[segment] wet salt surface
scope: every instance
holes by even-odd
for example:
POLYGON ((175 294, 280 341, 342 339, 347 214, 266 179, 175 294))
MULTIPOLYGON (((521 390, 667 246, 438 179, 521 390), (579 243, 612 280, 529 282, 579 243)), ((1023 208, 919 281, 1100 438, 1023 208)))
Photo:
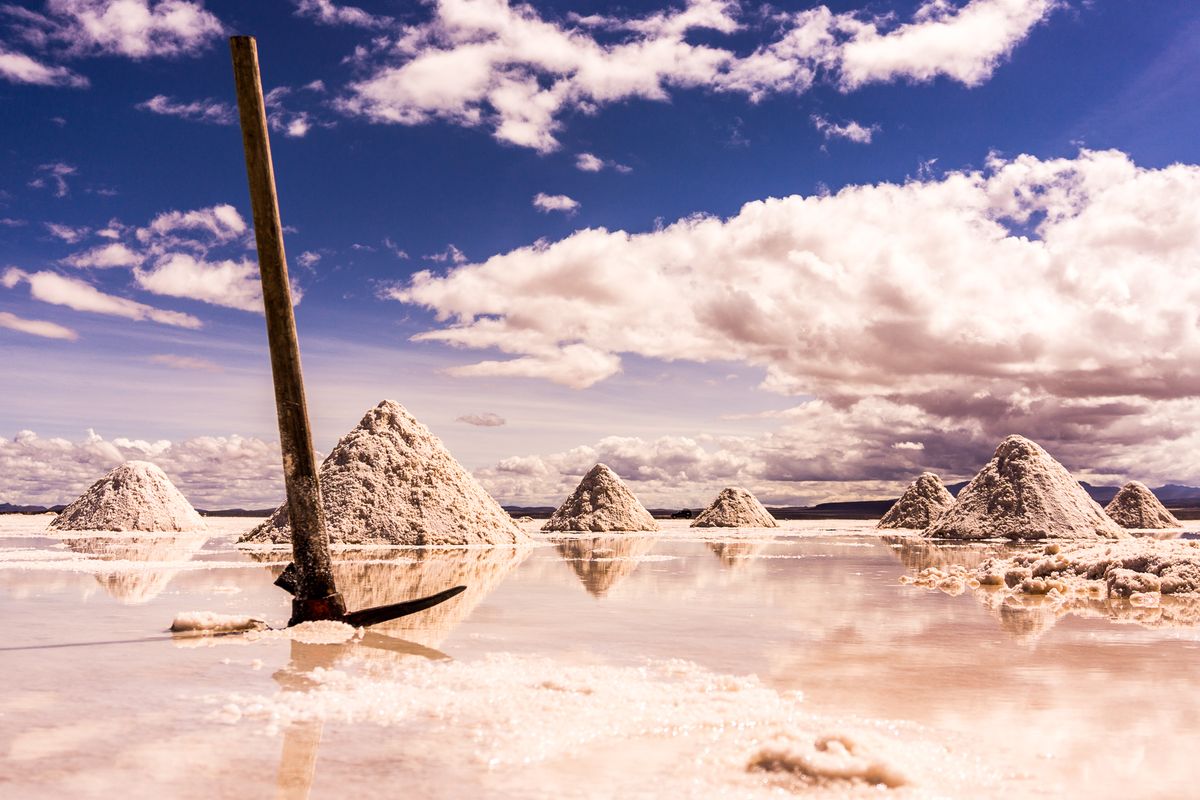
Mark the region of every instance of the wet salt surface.
POLYGON ((337 563, 339 585, 354 607, 424 595, 461 581, 469 592, 431 611, 350 637, 172 637, 164 631, 178 613, 194 610, 259 617, 279 625, 288 615, 288 596, 270 584, 281 567, 280 551, 242 552, 230 543, 251 521, 214 518, 206 537, 46 535, 44 518, 0 517, 0 598, 6 638, 0 652, 7 684, 0 694, 0 794, 25 798, 73 796, 189 797, 406 795, 416 797, 884 796, 889 797, 1177 797, 1194 795, 1194 743, 1200 730, 1200 694, 1193 675, 1200 651, 1200 629, 1185 625, 1146 627, 1115 612, 1031 616, 991 607, 970 591, 955 595, 899 583, 929 566, 978 563, 999 545, 935 546, 903 537, 880 538, 863 523, 787 523, 779 530, 698 533, 677 522, 644 537, 559 536, 523 550, 355 548, 337 563))

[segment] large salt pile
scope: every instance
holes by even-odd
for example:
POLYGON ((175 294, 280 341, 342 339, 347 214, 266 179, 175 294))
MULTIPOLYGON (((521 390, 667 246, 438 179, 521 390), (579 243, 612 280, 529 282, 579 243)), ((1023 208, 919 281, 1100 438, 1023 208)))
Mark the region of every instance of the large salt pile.
POLYGON ((970 539, 1001 538, 1020 540, 1055 538, 1073 539, 1120 538, 1126 534, 1083 489, 1065 468, 1036 443, 1017 435, 1011 435, 1000 444, 991 460, 959 494, 956 503, 945 511, 924 531, 924 535, 933 538, 970 539))
MULTIPOLYGON (((515 544, 528 539, 501 507, 453 457, 437 437, 396 402, 385 400, 366 414, 356 427, 342 438, 322 464, 319 476, 327 525, 331 540, 338 543, 413 545, 515 544)), ((286 502, 267 520, 242 537, 243 542, 289 542, 291 533, 286 502)))
POLYGON ((745 527, 766 528, 778 527, 776 520, 750 491, 737 487, 724 488, 709 507, 696 518, 690 527, 728 527, 741 528, 745 527))
POLYGON ((61 512, 49 525, 51 530, 156 531, 202 530, 206 527, 203 519, 173 484, 164 472, 152 463, 141 461, 130 461, 116 467, 61 512))
POLYGON ((1145 485, 1137 481, 1126 483, 1104 510, 1118 524, 1125 528, 1140 529, 1156 529, 1181 527, 1181 523, 1157 498, 1145 485))
POLYGON ((547 531, 655 531, 660 529, 657 522, 611 469, 603 464, 596 464, 583 478, 572 494, 554 513, 541 530, 547 531))
POLYGON ((953 505, 955 501, 953 496, 945 487, 938 476, 931 472, 924 472, 909 486, 893 506, 886 512, 877 525, 881 529, 925 529, 946 509, 953 505))

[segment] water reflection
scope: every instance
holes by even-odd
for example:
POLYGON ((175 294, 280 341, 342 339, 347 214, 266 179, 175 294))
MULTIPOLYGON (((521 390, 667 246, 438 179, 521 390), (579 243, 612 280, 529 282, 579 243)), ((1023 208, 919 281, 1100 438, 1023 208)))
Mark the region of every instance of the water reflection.
MULTIPOLYGON (((373 548, 335 551, 333 569, 336 584, 350 610, 357 610, 431 595, 457 585, 466 585, 466 591, 451 600, 416 614, 374 626, 370 630, 400 636, 411 642, 430 647, 438 647, 449 635, 529 554, 531 548, 498 546, 482 548, 373 548)), ((251 557, 257 560, 278 559, 278 552, 251 552, 251 557)), ((277 577, 283 566, 273 565, 270 570, 277 577)))
MULTIPOLYGON (((272 675, 284 692, 307 693, 320 684, 311 677, 315 669, 331 669, 350 653, 369 653, 391 659, 422 658, 433 660, 449 660, 449 656, 437 650, 372 630, 365 631, 361 639, 339 644, 314 644, 292 640, 289 664, 272 675)), ((315 775, 318 752, 324 725, 320 719, 293 721, 284 730, 280 763, 276 783, 276 797, 280 800, 308 800, 315 775)))
POLYGON ((566 563, 571 566, 589 594, 601 598, 638 568, 640 558, 649 554, 658 541, 658 537, 648 537, 629 534, 571 537, 558 542, 555 547, 566 563))
POLYGON ((913 537, 887 536, 881 537, 909 571, 912 585, 956 596, 968 593, 995 616, 1001 629, 1011 637, 1023 643, 1034 643, 1061 621, 1071 617, 1106 620, 1118 624, 1133 624, 1148 628, 1187 628, 1200 626, 1200 597, 1188 595, 1161 595, 1156 592, 1133 598, 1109 595, 1103 582, 1081 584, 1064 593, 1033 594, 1008 585, 981 585, 975 571, 989 559, 1007 559, 1021 552, 1038 551, 1046 546, 992 543, 980 544, 940 544, 913 537))
POLYGON ((751 559, 760 554, 771 544, 771 540, 757 539, 746 539, 742 540, 724 540, 707 542, 707 546, 717 557, 725 567, 734 568, 743 568, 749 564, 751 559))
MULTIPOLYGON (((166 536, 100 536, 63 539, 63 543, 74 552, 92 556, 101 561, 155 563, 188 562, 206 543, 208 535, 189 534, 166 536)), ((95 576, 96 580, 111 597, 124 605, 135 605, 147 603, 161 594, 181 569, 163 566, 149 569, 136 567, 98 572, 95 576)))

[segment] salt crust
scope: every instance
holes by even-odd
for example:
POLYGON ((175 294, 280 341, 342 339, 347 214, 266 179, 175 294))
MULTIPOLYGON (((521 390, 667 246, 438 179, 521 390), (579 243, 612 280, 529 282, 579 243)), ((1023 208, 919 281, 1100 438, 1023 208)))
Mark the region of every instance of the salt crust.
POLYGON ((129 461, 111 470, 49 523, 50 530, 73 531, 159 531, 172 532, 205 530, 205 522, 160 468, 146 461, 129 461))
POLYGON ((1200 625, 1200 541, 1137 539, 1088 546, 1051 544, 1036 550, 986 557, 973 564, 946 563, 921 569, 900 581, 957 595, 969 590, 1001 615, 1001 621, 1015 632, 1039 633, 1066 615, 1097 616, 1154 627, 1191 627, 1200 625))
POLYGON ((883 516, 876 526, 881 529, 923 529, 929 526, 941 513, 954 504, 954 497, 946 488, 938 476, 931 472, 925 472, 913 481, 897 501, 883 516))
POLYGON ((709 507, 692 522, 691 527, 771 528, 778 527, 777 521, 752 493, 740 487, 731 487, 723 489, 709 507))
POLYGON ((604 464, 597 464, 586 474, 573 492, 555 512, 543 527, 542 531, 590 531, 599 532, 622 531, 657 531, 660 527, 658 523, 612 470, 604 464))
POLYGON ((1127 529, 1158 529, 1182 527, 1179 521, 1157 498, 1145 485, 1137 481, 1130 481, 1119 491, 1105 508, 1105 512, 1118 524, 1127 529))
MULTIPOLYGON (((357 426, 340 440, 322 464, 319 475, 327 526, 331 541, 338 543, 434 546, 516 544, 529 539, 503 509, 454 458, 437 437, 396 402, 386 400, 366 413, 357 426)), ((291 533, 286 502, 271 517, 241 538, 242 542, 290 542, 291 533)))
POLYGON ((999 445, 992 459, 959 494, 956 501, 925 529, 924 535, 931 538, 970 539, 1005 538, 1015 540, 1120 538, 1127 535, 1087 494, 1065 468, 1037 444, 1021 436, 1011 435, 999 445))
POLYGON ((977 760, 936 740, 929 731, 912 724, 833 719, 803 713, 799 693, 774 691, 755 678, 714 673, 680 660, 650 662, 639 667, 569 665, 540 657, 494 654, 476 662, 434 662, 412 658, 399 661, 358 661, 349 651, 336 668, 318 668, 308 673, 310 691, 282 691, 273 695, 234 694, 209 697, 214 719, 235 725, 257 720, 275 734, 294 724, 316 721, 389 727, 388 739, 404 738, 404 758, 437 765, 462 753, 488 770, 527 769, 538 762, 564 762, 614 746, 639 748, 645 759, 655 759, 656 794, 666 797, 778 797, 782 788, 817 797, 864 797, 896 792, 898 797, 957 796, 999 780, 977 760))
POLYGON ((191 612, 182 612, 176 615, 169 630, 174 633, 187 634, 216 634, 238 632, 261 629, 266 627, 265 621, 247 616, 222 614, 205 611, 195 611, 191 612))

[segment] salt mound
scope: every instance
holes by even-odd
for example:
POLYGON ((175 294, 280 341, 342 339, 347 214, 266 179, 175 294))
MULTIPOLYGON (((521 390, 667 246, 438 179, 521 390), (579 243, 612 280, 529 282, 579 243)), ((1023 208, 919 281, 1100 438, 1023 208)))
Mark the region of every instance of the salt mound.
POLYGON ((660 529, 657 522, 611 469, 603 464, 596 464, 583 478, 572 494, 554 513, 541 530, 546 531, 655 531, 660 529))
MULTIPOLYGON (((366 414, 357 426, 340 440, 321 466, 319 477, 327 526, 332 542, 354 544, 428 545, 511 544, 527 541, 527 537, 500 506, 453 457, 437 437, 396 402, 385 400, 366 414)), ((291 533, 286 502, 267 520, 242 537, 241 542, 290 542, 291 533)))
POLYGON ((991 460, 960 493, 955 504, 942 513, 924 532, 926 537, 960 539, 1007 538, 1014 540, 1057 538, 1073 539, 1120 538, 1125 534, 1086 493, 1065 468, 1036 443, 1017 435, 1011 435, 1000 444, 991 460))
POLYGON ((149 462, 129 461, 115 468, 94 484, 80 497, 64 509, 49 525, 51 530, 156 531, 205 530, 205 522, 160 468, 149 462))
POLYGON ((705 510, 692 522, 691 527, 744 527, 767 528, 779 527, 774 518, 752 493, 739 487, 724 488, 709 507, 705 510))
POLYGON ((953 496, 945 487, 938 476, 931 472, 924 472, 916 479, 910 485, 892 507, 882 517, 876 527, 882 529, 925 529, 946 509, 953 505, 955 501, 953 496))
POLYGON ((1156 529, 1181 527, 1181 523, 1157 498, 1145 485, 1137 481, 1126 483, 1104 510, 1118 524, 1125 528, 1142 529, 1156 529))
POLYGON ((231 633, 265 629, 266 623, 262 620, 248 616, 223 614, 205 611, 191 611, 177 614, 169 630, 173 633, 183 633, 197 635, 231 633))

